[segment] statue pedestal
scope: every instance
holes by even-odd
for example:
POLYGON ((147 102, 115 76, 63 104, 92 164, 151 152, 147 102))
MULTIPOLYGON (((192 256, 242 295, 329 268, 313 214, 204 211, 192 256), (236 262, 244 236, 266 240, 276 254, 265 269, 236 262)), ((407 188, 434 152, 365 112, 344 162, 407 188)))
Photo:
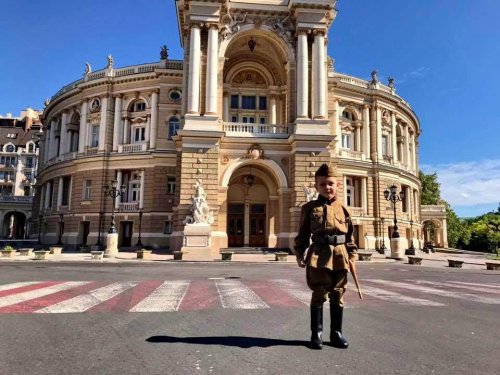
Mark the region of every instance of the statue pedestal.
POLYGON ((214 258, 212 254, 211 243, 210 239, 211 233, 210 224, 203 223, 185 224, 183 239, 183 246, 180 250, 183 252, 182 259, 183 260, 212 261, 214 258))
POLYGON ((106 258, 110 258, 115 257, 118 253, 118 233, 108 233, 106 237, 106 248, 103 256, 106 258))
POLYGON ((404 260, 405 249, 407 248, 408 244, 406 239, 404 238, 392 238, 390 242, 391 246, 391 254, 390 258, 400 260, 404 260))

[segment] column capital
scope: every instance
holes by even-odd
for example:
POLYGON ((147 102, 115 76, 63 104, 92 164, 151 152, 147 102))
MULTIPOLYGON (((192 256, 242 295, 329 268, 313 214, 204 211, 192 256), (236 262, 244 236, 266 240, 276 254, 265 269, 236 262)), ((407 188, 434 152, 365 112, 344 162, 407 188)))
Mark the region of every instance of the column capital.
POLYGON ((297 37, 302 34, 309 34, 311 33, 311 29, 302 27, 298 28, 297 27, 296 33, 295 33, 297 37))
POLYGON ((368 104, 364 104, 363 107, 365 109, 370 109, 370 106, 368 104))
POLYGON ((113 98, 116 98, 114 99, 119 98, 123 98, 124 95, 121 93, 117 94, 113 94, 113 98))
POLYGON ((214 29, 219 30, 219 25, 216 23, 207 23, 204 25, 207 30, 214 29))
POLYGON ((203 23, 201 22, 191 22, 190 24, 190 28, 193 29, 195 28, 200 29, 203 27, 203 23))
POLYGON ((317 35, 325 37, 326 35, 326 30, 322 29, 313 29, 312 32, 313 36, 317 36, 317 35))

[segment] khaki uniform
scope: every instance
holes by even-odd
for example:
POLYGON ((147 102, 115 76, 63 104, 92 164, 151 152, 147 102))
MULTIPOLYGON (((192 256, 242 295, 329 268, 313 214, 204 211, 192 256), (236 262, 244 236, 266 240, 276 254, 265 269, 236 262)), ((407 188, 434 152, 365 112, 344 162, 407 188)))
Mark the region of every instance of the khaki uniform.
POLYGON ((349 259, 356 259, 357 246, 352 240, 353 227, 348 212, 338 200, 331 202, 320 195, 317 200, 306 203, 302 208, 298 235, 295 239, 295 250, 297 259, 304 259, 304 252, 308 249, 305 261, 306 265, 306 277, 309 288, 313 291, 311 302, 311 306, 322 306, 329 296, 331 304, 343 306, 343 297, 347 280, 347 273, 349 269, 349 259), (322 236, 325 235, 345 235, 345 243, 335 245, 315 243, 314 236, 322 236), (310 245, 311 235, 313 236, 313 243, 310 245))

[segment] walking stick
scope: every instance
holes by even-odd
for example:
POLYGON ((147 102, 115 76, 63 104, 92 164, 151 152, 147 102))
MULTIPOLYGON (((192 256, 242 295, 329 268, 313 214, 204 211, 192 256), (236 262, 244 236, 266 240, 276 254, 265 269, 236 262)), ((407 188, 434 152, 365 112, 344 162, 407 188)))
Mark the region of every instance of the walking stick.
POLYGON ((349 260, 349 265, 350 271, 351 273, 359 295, 360 299, 363 299, 363 297, 360 286, 356 271, 356 269, 355 260, 349 260))

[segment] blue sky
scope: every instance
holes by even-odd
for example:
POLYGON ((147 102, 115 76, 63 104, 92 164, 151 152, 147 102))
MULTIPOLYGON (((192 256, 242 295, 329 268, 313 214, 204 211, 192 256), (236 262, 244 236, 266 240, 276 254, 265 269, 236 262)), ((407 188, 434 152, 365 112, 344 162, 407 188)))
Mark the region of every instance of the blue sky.
MULTIPOLYGON (((379 79, 385 82, 388 76, 395 76, 397 92, 408 101, 420 119, 423 132, 420 138, 420 161, 422 170, 427 173, 438 172, 443 198, 450 202, 460 216, 474 216, 495 209, 500 201, 500 30, 498 23, 500 0, 388 0, 380 1, 358 0, 340 0, 337 5, 340 11, 330 31, 328 52, 336 61, 336 69, 340 72, 368 79, 374 67, 379 71, 379 79)), ((158 61, 160 45, 168 44, 171 59, 182 59, 175 13, 174 0, 151 0, 140 2, 129 0, 45 0, 0 0, 0 114, 12 113, 16 115, 27 106, 41 108, 44 99, 50 97, 63 86, 81 77, 87 60, 95 70, 105 67, 107 54, 112 53, 117 67, 158 61)))

